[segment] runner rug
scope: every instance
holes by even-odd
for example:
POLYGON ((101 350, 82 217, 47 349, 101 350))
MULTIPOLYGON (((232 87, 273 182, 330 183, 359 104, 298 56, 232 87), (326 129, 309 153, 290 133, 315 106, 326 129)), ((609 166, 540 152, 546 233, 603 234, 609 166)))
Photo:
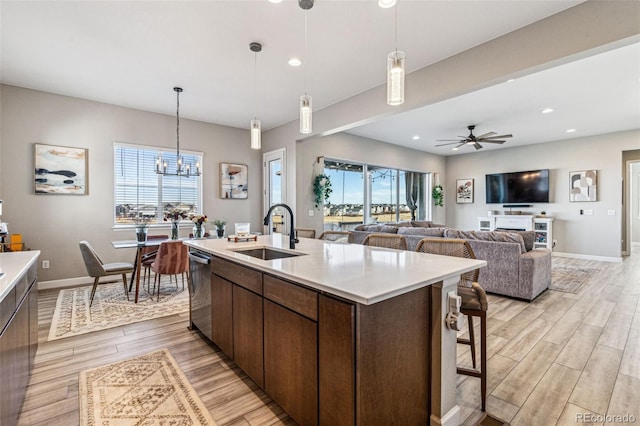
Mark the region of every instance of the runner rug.
POLYGON ((167 349, 163 349, 148 354, 81 372, 79 378, 80 424, 90 426, 177 425, 216 425, 210 414, 167 349))
POLYGON ((93 305, 89 307, 92 285, 61 290, 57 300, 48 339, 50 341, 134 323, 189 311, 189 297, 185 278, 185 290, 182 289, 181 278, 178 278, 178 288, 176 288, 175 279, 169 282, 170 275, 164 275, 161 282, 160 302, 154 294, 153 299, 140 284, 139 303, 135 305, 133 290, 129 296, 130 300, 125 296, 122 282, 117 282, 98 285, 94 299, 93 305))
POLYGON ((554 263, 552 267, 552 282, 548 289, 576 294, 582 289, 584 285, 588 284, 595 274, 602 269, 595 267, 590 267, 582 265, 558 264, 554 263))

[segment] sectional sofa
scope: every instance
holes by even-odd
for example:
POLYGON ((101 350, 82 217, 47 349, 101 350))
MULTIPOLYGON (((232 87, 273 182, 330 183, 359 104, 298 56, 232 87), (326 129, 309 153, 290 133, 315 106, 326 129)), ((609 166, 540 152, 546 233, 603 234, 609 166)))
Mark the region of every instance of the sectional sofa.
POLYGON ((361 225, 352 230, 354 242, 361 244, 369 233, 391 233, 403 235, 407 241, 408 250, 415 250, 419 241, 425 237, 448 238, 459 238, 468 241, 476 257, 487 261, 487 266, 480 269, 479 284, 488 292, 531 301, 551 285, 551 249, 533 249, 535 236, 534 231, 462 231, 429 222, 420 222, 414 221, 389 224, 361 225))

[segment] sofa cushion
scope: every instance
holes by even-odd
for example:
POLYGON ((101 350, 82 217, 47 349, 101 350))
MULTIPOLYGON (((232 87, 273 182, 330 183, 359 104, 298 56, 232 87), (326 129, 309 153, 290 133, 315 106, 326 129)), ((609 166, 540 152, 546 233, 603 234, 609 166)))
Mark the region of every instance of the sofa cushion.
POLYGON ((518 233, 494 231, 465 231, 446 228, 444 233, 444 237, 449 238, 458 238, 470 240, 495 241, 496 242, 512 242, 520 244, 522 254, 523 253, 527 252, 523 237, 518 233))
POLYGON ((444 237, 444 228, 426 228, 420 227, 414 228, 402 227, 398 229, 397 234, 402 235, 417 235, 427 237, 444 237))
POLYGON ((535 232, 533 231, 509 231, 515 233, 516 233, 522 236, 524 242, 525 248, 527 252, 533 250, 534 246, 535 238, 535 232))
POLYGON ((412 221, 400 221, 402 222, 392 223, 388 223, 388 225, 391 225, 399 227, 412 227, 412 221))
POLYGON ((367 225, 359 225, 354 228, 354 230, 358 231, 375 232, 394 233, 394 234, 398 232, 398 227, 396 226, 381 224, 371 224, 367 225))
POLYGON ((418 221, 414 220, 410 222, 413 227, 422 227, 427 228, 432 227, 431 224, 433 223, 430 221, 418 221))

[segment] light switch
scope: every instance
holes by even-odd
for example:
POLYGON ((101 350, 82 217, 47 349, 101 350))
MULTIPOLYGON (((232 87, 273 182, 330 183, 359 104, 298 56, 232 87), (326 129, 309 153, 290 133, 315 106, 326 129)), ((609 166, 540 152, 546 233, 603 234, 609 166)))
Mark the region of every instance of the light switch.
POLYGON ((308 212, 308 215, 311 216, 309 217, 314 216, 314 210, 310 209, 308 212))
POLYGON ((608 210, 608 215, 614 216, 616 213, 616 211, 614 210, 608 210))

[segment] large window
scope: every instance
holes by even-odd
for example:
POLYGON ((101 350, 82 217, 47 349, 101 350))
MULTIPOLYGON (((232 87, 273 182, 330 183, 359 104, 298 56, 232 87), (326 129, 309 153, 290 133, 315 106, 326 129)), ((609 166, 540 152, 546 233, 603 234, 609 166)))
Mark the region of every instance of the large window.
MULTIPOLYGON (((164 213, 178 208, 189 214, 201 213, 202 199, 201 176, 166 176, 155 173, 156 161, 159 155, 171 165, 176 164, 176 153, 158 148, 144 147, 119 143, 114 143, 114 181, 115 191, 114 224, 119 225, 133 224, 136 219, 143 218, 152 223, 159 223, 163 221, 164 213)), ((185 165, 189 163, 194 171, 196 163, 202 164, 202 153, 181 151, 185 165)))
POLYGON ((332 188, 332 192, 328 203, 324 207, 324 229, 349 230, 362 223, 381 223, 411 220, 426 220, 430 214, 428 207, 428 173, 415 172, 365 164, 358 164, 326 159, 324 173, 330 177, 332 188))

